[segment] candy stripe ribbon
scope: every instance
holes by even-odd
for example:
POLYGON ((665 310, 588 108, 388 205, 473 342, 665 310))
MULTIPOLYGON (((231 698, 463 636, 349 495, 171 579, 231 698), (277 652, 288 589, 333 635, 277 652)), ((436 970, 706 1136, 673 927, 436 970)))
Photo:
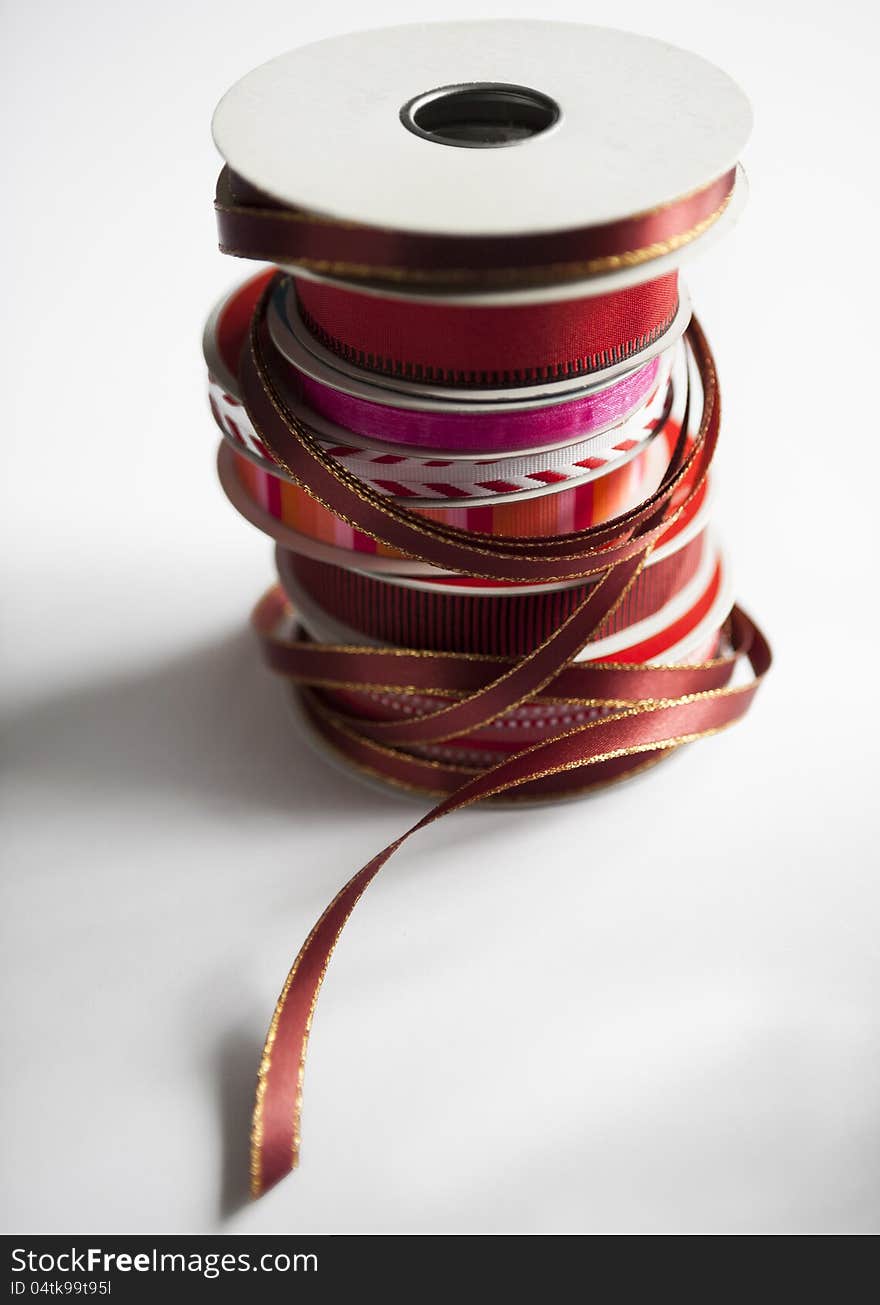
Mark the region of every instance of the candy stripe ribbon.
POLYGON ((572 775, 587 767, 591 774, 582 788, 626 776, 660 754, 729 726, 746 711, 771 660, 764 637, 739 609, 731 615, 731 656, 695 667, 575 666, 573 662, 600 624, 610 619, 636 580, 653 546, 700 494, 718 436, 720 410, 714 364, 698 323, 689 327, 689 340, 702 382, 703 408, 698 432, 687 448, 688 413, 662 485, 644 504, 607 525, 565 536, 497 541, 426 520, 369 490, 329 457, 312 431, 286 408, 272 376, 272 345, 264 321, 271 282, 252 319, 249 348, 241 358, 244 400, 254 429, 289 476, 350 525, 411 556, 450 570, 497 579, 547 582, 592 576, 596 580, 562 623, 524 657, 509 659, 408 650, 336 647, 279 639, 272 623, 285 603, 276 591, 259 605, 254 619, 272 668, 306 685, 305 707, 326 737, 357 765, 403 784, 433 768, 444 772, 455 791, 363 867, 339 893, 313 929, 288 975, 269 1028, 260 1068, 252 1134, 251 1172, 254 1195, 260 1195, 298 1163, 303 1075, 308 1037, 321 982, 342 928, 363 892, 393 852, 411 835, 451 811, 516 790, 525 797, 572 791, 572 775), (411 749, 470 734, 525 703, 570 684, 577 687, 582 702, 621 708, 517 753, 476 774, 414 756, 411 749), (332 683, 351 688, 419 689, 446 698, 436 710, 405 720, 348 719, 321 706, 315 688, 332 683), (748 656, 754 679, 746 686, 726 685, 733 665, 748 656))
MULTIPOLYGON (((667 405, 660 394, 656 403, 652 401, 639 414, 637 419, 585 441, 530 456, 451 460, 447 458, 431 459, 376 450, 372 445, 328 443, 328 452, 341 461, 358 477, 382 493, 397 497, 451 499, 467 497, 482 498, 559 485, 563 482, 604 475, 614 464, 632 457, 666 419, 667 405)), ((218 427, 234 448, 253 454, 266 471, 278 473, 276 465, 269 460, 252 430, 248 441, 249 424, 240 405, 233 408, 228 394, 220 394, 216 384, 209 385, 209 402, 218 427)))
POLYGON ((591 373, 633 356, 660 338, 670 326, 678 310, 678 274, 674 273, 619 291, 553 303, 506 306, 444 304, 360 294, 346 287, 299 278, 294 282, 301 319, 313 336, 334 354, 367 371, 422 382, 467 387, 526 385, 591 373))
MULTIPOLYGON (((412 453, 401 446, 366 441, 342 429, 333 430, 333 437, 309 417, 334 457, 343 461, 359 479, 371 482, 381 492, 419 497, 434 495, 448 497, 460 491, 472 496, 536 487, 587 474, 587 470, 598 470, 632 450, 664 422, 672 390, 667 384, 651 393, 647 387, 647 401, 628 418, 599 433, 587 434, 573 443, 510 457, 494 453, 488 456, 412 453)), ((217 427, 234 446, 256 454, 270 471, 276 468, 256 435, 239 400, 209 375, 209 402, 217 427)))
POLYGON ((731 169, 706 187, 663 206, 635 216, 587 228, 529 235, 479 236, 448 236, 371 227, 280 205, 225 167, 218 180, 215 204, 220 250, 231 255, 283 264, 358 281, 483 288, 557 284, 580 279, 619 268, 637 266, 686 246, 719 220, 733 193, 737 170, 731 169))

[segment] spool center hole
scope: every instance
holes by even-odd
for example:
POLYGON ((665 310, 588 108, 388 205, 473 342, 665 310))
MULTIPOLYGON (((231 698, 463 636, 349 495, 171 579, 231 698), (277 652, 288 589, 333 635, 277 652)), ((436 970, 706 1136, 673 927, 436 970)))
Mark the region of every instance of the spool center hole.
POLYGON ((500 83, 471 83, 444 87, 416 96, 401 109, 400 116, 403 125, 416 135, 439 144, 470 148, 496 148, 520 143, 544 132, 560 119, 560 107, 548 96, 526 87, 500 83))

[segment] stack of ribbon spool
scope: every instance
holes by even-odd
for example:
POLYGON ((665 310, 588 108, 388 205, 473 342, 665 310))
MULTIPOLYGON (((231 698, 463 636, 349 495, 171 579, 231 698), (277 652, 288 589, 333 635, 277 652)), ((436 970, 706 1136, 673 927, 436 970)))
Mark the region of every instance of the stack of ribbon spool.
MULTIPOLYGON (((771 658, 763 636, 733 601, 728 569, 711 528, 709 467, 719 432, 719 393, 713 360, 678 274, 683 260, 730 224, 744 201, 745 179, 737 161, 751 125, 748 104, 728 77, 692 54, 630 34, 568 24, 492 22, 404 27, 334 39, 288 53, 246 76, 223 98, 214 118, 215 139, 225 160, 216 203, 222 250, 273 264, 221 301, 204 332, 211 407, 220 430, 219 478, 235 508, 276 541, 279 584, 260 601, 252 617, 270 666, 292 683, 302 718, 319 746, 372 778, 442 799, 410 832, 473 801, 556 799, 624 778, 742 717, 771 658)), ((275 1011, 260 1068, 252 1140, 253 1191, 260 1195, 297 1163, 303 1061, 315 1002, 332 949, 356 901, 405 834, 358 871, 327 909, 298 955, 275 1011)))

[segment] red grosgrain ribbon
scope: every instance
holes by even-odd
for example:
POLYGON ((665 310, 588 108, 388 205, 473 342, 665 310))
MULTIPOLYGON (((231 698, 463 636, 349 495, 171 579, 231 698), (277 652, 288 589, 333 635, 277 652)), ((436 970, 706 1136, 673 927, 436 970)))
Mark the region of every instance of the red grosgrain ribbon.
POLYGON ((286 409, 272 378, 273 350, 264 319, 271 282, 253 316, 249 348, 242 357, 243 396, 254 429, 286 472, 328 508, 355 527, 408 555, 449 570, 495 579, 545 583, 594 577, 586 594, 561 624, 524 657, 512 659, 420 650, 322 646, 302 640, 284 641, 274 631, 285 601, 275 590, 258 607, 253 618, 271 667, 306 686, 305 709, 324 737, 356 765, 407 786, 424 788, 426 774, 439 775, 453 792, 361 869, 330 904, 299 953, 275 1008, 260 1067, 252 1134, 252 1187, 259 1196, 298 1163, 302 1081, 308 1036, 321 983, 338 937, 357 901, 389 856, 412 834, 447 813, 487 798, 556 796, 623 777, 683 743, 717 732, 744 715, 771 660, 768 645, 749 619, 736 608, 730 620, 731 655, 699 666, 668 667, 572 664, 598 627, 610 619, 636 579, 652 547, 700 495, 718 435, 720 412, 714 363, 698 323, 689 327, 689 342, 702 381, 703 407, 698 431, 690 446, 682 434, 662 485, 642 506, 608 524, 567 536, 497 540, 428 521, 368 489, 328 455, 314 435, 286 409), (428 761, 411 750, 469 734, 527 702, 550 694, 617 709, 523 750, 480 772, 428 761), (450 699, 433 712, 400 721, 348 718, 325 707, 315 691, 321 686, 425 693, 450 699), (745 686, 727 685, 734 663, 746 655, 755 677, 745 686), (586 781, 576 775, 589 767, 586 781))
POLYGON ((231 255, 284 264, 357 281, 486 288, 494 285, 508 287, 571 282, 619 268, 641 265, 689 244, 717 221, 732 197, 737 172, 733 168, 702 189, 642 214, 593 227, 519 236, 447 236, 370 227, 278 204, 225 167, 218 180, 215 204, 220 250, 231 255))
POLYGON ((678 309, 678 275, 674 272, 657 279, 611 293, 552 303, 498 307, 424 302, 364 295, 340 286, 298 278, 295 283, 300 314, 306 327, 327 349, 362 369, 415 381, 454 386, 513 386, 560 380, 597 371, 634 356, 665 334, 678 309))

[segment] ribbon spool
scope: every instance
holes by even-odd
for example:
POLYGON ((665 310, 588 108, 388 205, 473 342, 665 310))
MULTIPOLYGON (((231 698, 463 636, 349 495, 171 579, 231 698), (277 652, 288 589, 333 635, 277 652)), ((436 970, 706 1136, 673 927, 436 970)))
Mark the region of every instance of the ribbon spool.
POLYGON ((637 36, 566 24, 493 22, 396 28, 326 41, 282 57, 248 75, 223 98, 213 125, 225 161, 216 204, 222 249, 279 265, 233 295, 209 321, 205 339, 215 417, 225 436, 217 463, 225 491, 241 513, 277 540, 281 582, 257 604, 252 620, 269 667, 289 681, 313 737, 364 775, 441 799, 431 811, 356 873, 319 919, 294 963, 272 1018, 259 1073, 250 1155, 253 1192, 261 1195, 298 1163, 301 1086, 308 1035, 323 975, 346 920, 374 875, 407 838, 442 815, 475 802, 555 800, 631 776, 682 746, 742 718, 771 662, 767 641, 732 599, 726 565, 706 532, 707 478, 721 423, 713 356, 697 322, 686 326, 684 377, 672 375, 672 404, 628 461, 589 468, 589 480, 523 489, 524 477, 558 469, 558 450, 605 437, 604 454, 663 391, 662 367, 689 314, 676 274, 682 261, 732 222, 745 196, 737 159, 750 127, 749 106, 729 78, 695 56, 637 36), (486 491, 480 458, 504 458, 513 488, 476 505, 427 502, 413 493, 430 462, 443 461, 448 487, 486 491), (321 125, 300 140, 292 166, 288 124, 300 120, 321 125), (372 475, 377 459, 388 457, 396 477, 372 475), (734 676, 747 661, 752 678, 734 676))

